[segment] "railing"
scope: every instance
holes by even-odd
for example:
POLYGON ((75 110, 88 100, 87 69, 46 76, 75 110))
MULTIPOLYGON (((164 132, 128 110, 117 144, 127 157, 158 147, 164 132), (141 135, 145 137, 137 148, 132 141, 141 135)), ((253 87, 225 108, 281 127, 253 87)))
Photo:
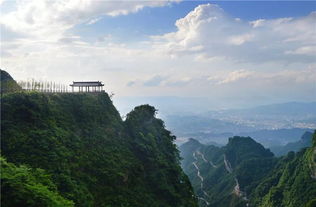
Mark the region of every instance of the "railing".
POLYGON ((30 91, 36 91, 50 93, 67 93, 72 92, 69 86, 64 84, 58 83, 51 81, 37 81, 33 79, 32 80, 24 81, 18 81, 18 85, 20 85, 23 90, 30 91))
POLYGON ((17 82, 20 87, 24 90, 29 91, 35 91, 47 93, 95 93, 104 92, 103 87, 97 89, 91 90, 88 89, 83 87, 79 88, 74 88, 76 87, 71 88, 69 85, 61 84, 63 83, 58 83, 51 81, 37 81, 33 79, 29 79, 31 80, 23 81, 19 81, 17 82))

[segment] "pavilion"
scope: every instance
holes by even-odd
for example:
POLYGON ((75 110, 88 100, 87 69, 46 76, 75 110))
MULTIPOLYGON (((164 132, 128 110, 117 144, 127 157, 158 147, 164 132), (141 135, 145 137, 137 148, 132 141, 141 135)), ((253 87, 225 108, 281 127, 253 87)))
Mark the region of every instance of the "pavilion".
POLYGON ((73 81, 73 83, 69 85, 72 87, 72 92, 74 92, 75 87, 77 87, 79 88, 79 92, 99 92, 103 91, 103 86, 105 85, 101 83, 103 82, 97 81, 91 81, 77 82, 73 81))

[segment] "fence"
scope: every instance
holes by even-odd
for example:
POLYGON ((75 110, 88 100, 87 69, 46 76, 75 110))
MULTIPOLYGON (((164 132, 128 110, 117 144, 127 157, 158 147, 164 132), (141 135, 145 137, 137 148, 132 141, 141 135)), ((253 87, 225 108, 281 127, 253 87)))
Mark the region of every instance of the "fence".
POLYGON ((32 80, 24 81, 18 81, 19 86, 20 85, 23 90, 31 91, 35 91, 51 93, 66 93, 71 92, 71 91, 68 85, 63 84, 54 82, 52 81, 37 81, 33 79, 32 80))

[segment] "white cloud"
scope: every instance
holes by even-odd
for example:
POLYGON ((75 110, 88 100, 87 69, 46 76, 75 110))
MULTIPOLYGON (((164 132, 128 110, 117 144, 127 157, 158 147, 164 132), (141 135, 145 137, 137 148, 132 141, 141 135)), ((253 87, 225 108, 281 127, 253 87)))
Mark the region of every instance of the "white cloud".
POLYGON ((241 35, 233 36, 229 38, 229 42, 234 45, 240 45, 244 44, 244 43, 252 40, 253 39, 253 35, 251 34, 243 34, 241 35))
POLYGON ((252 25, 253 28, 254 26, 254 28, 262 26, 265 21, 264 19, 257 19, 259 20, 252 21, 251 20, 250 25, 252 25))
POLYGON ((252 75, 252 72, 248 71, 242 69, 242 70, 233 71, 229 73, 228 74, 224 79, 217 83, 220 84, 224 84, 238 81, 239 80, 244 79, 252 75))
POLYGON ((92 19, 87 22, 87 25, 95 24, 97 22, 102 19, 101 17, 97 17, 97 18, 92 19))
POLYGON ((200 5, 184 17, 175 22, 177 31, 155 36, 145 43, 139 41, 138 46, 111 42, 117 37, 107 33, 96 38, 97 42, 85 42, 79 34, 73 35, 69 29, 79 24, 93 23, 104 15, 121 15, 139 10, 144 6, 164 6, 166 2, 123 2, 119 4, 110 3, 103 6, 106 1, 90 1, 86 0, 77 5, 68 1, 57 1, 53 4, 49 4, 45 1, 38 4, 33 1, 22 2, 16 10, 1 16, 2 29, 6 37, 2 37, 1 56, 1 68, 8 69, 17 80, 30 77, 45 79, 51 79, 67 83, 72 80, 93 79, 105 81, 107 91, 114 91, 119 95, 168 95, 191 96, 208 96, 219 100, 226 97, 237 97, 242 93, 244 97, 248 96, 250 101, 255 96, 280 98, 278 97, 306 100, 315 90, 316 75, 315 52, 315 13, 299 18, 285 18, 265 20, 260 19, 254 22, 249 22, 239 19, 232 18, 219 7, 211 4, 200 5))
POLYGON ((197 7, 183 18, 176 22, 177 31, 159 36, 152 37, 155 42, 154 48, 161 50, 162 53, 175 57, 183 55, 205 56, 212 57, 224 56, 236 61, 257 62, 277 61, 290 63, 302 61, 305 62, 315 62, 311 57, 302 58, 302 55, 309 54, 314 51, 309 49, 311 44, 315 44, 316 40, 316 31, 315 27, 316 17, 316 12, 312 12, 309 16, 298 18, 283 18, 266 20, 260 19, 251 22, 247 22, 239 19, 238 21, 227 14, 221 8, 216 5, 210 4, 205 4, 197 7), (196 46, 200 46, 200 50, 193 50, 196 46), (295 52, 289 52, 293 55, 289 56, 287 51, 297 51, 295 52))
POLYGON ((300 47, 294 50, 290 51, 286 51, 285 54, 293 54, 306 55, 310 55, 315 57, 316 53, 316 45, 312 45, 314 46, 306 46, 300 47))
POLYGON ((111 1, 81 0, 57 0, 53 1, 49 0, 40 0, 42 1, 34 0, 21 1, 17 1, 16 10, 7 13, 1 14, 1 18, 0 23, 15 32, 27 35, 33 38, 44 39, 52 41, 55 41, 62 37, 66 31, 75 25, 88 22, 88 24, 92 24, 99 20, 104 15, 115 16, 122 15, 126 15, 132 12, 136 12, 145 7, 165 6, 169 1, 134 1, 130 0, 124 1, 111 1))

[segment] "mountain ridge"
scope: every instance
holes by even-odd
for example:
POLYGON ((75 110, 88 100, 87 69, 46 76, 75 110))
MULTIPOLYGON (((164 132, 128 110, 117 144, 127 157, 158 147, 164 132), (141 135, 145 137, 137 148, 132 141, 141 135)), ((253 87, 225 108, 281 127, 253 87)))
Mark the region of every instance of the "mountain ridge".
POLYGON ((17 206, 36 206, 40 199, 43 206, 59 206, 55 203, 66 203, 70 206, 126 207, 147 206, 159 207, 164 206, 178 206, 185 207, 198 206, 190 182, 180 167, 179 153, 173 142, 175 138, 164 126, 163 121, 156 117, 156 109, 148 105, 139 106, 127 115, 127 119, 123 121, 107 93, 43 93, 32 91, 13 91, 2 95, 1 101, 1 150, 5 165, 14 173, 12 178, 6 172, 1 178, 2 186, 2 205, 10 207, 17 206), (24 186, 21 179, 41 174, 42 180, 30 180, 31 187, 24 186), (19 172, 23 172, 25 176, 19 177, 19 172), (22 171, 24 165, 28 170, 22 171), (22 186, 25 193, 19 190, 22 186), (38 168, 41 173, 36 173, 38 168))

